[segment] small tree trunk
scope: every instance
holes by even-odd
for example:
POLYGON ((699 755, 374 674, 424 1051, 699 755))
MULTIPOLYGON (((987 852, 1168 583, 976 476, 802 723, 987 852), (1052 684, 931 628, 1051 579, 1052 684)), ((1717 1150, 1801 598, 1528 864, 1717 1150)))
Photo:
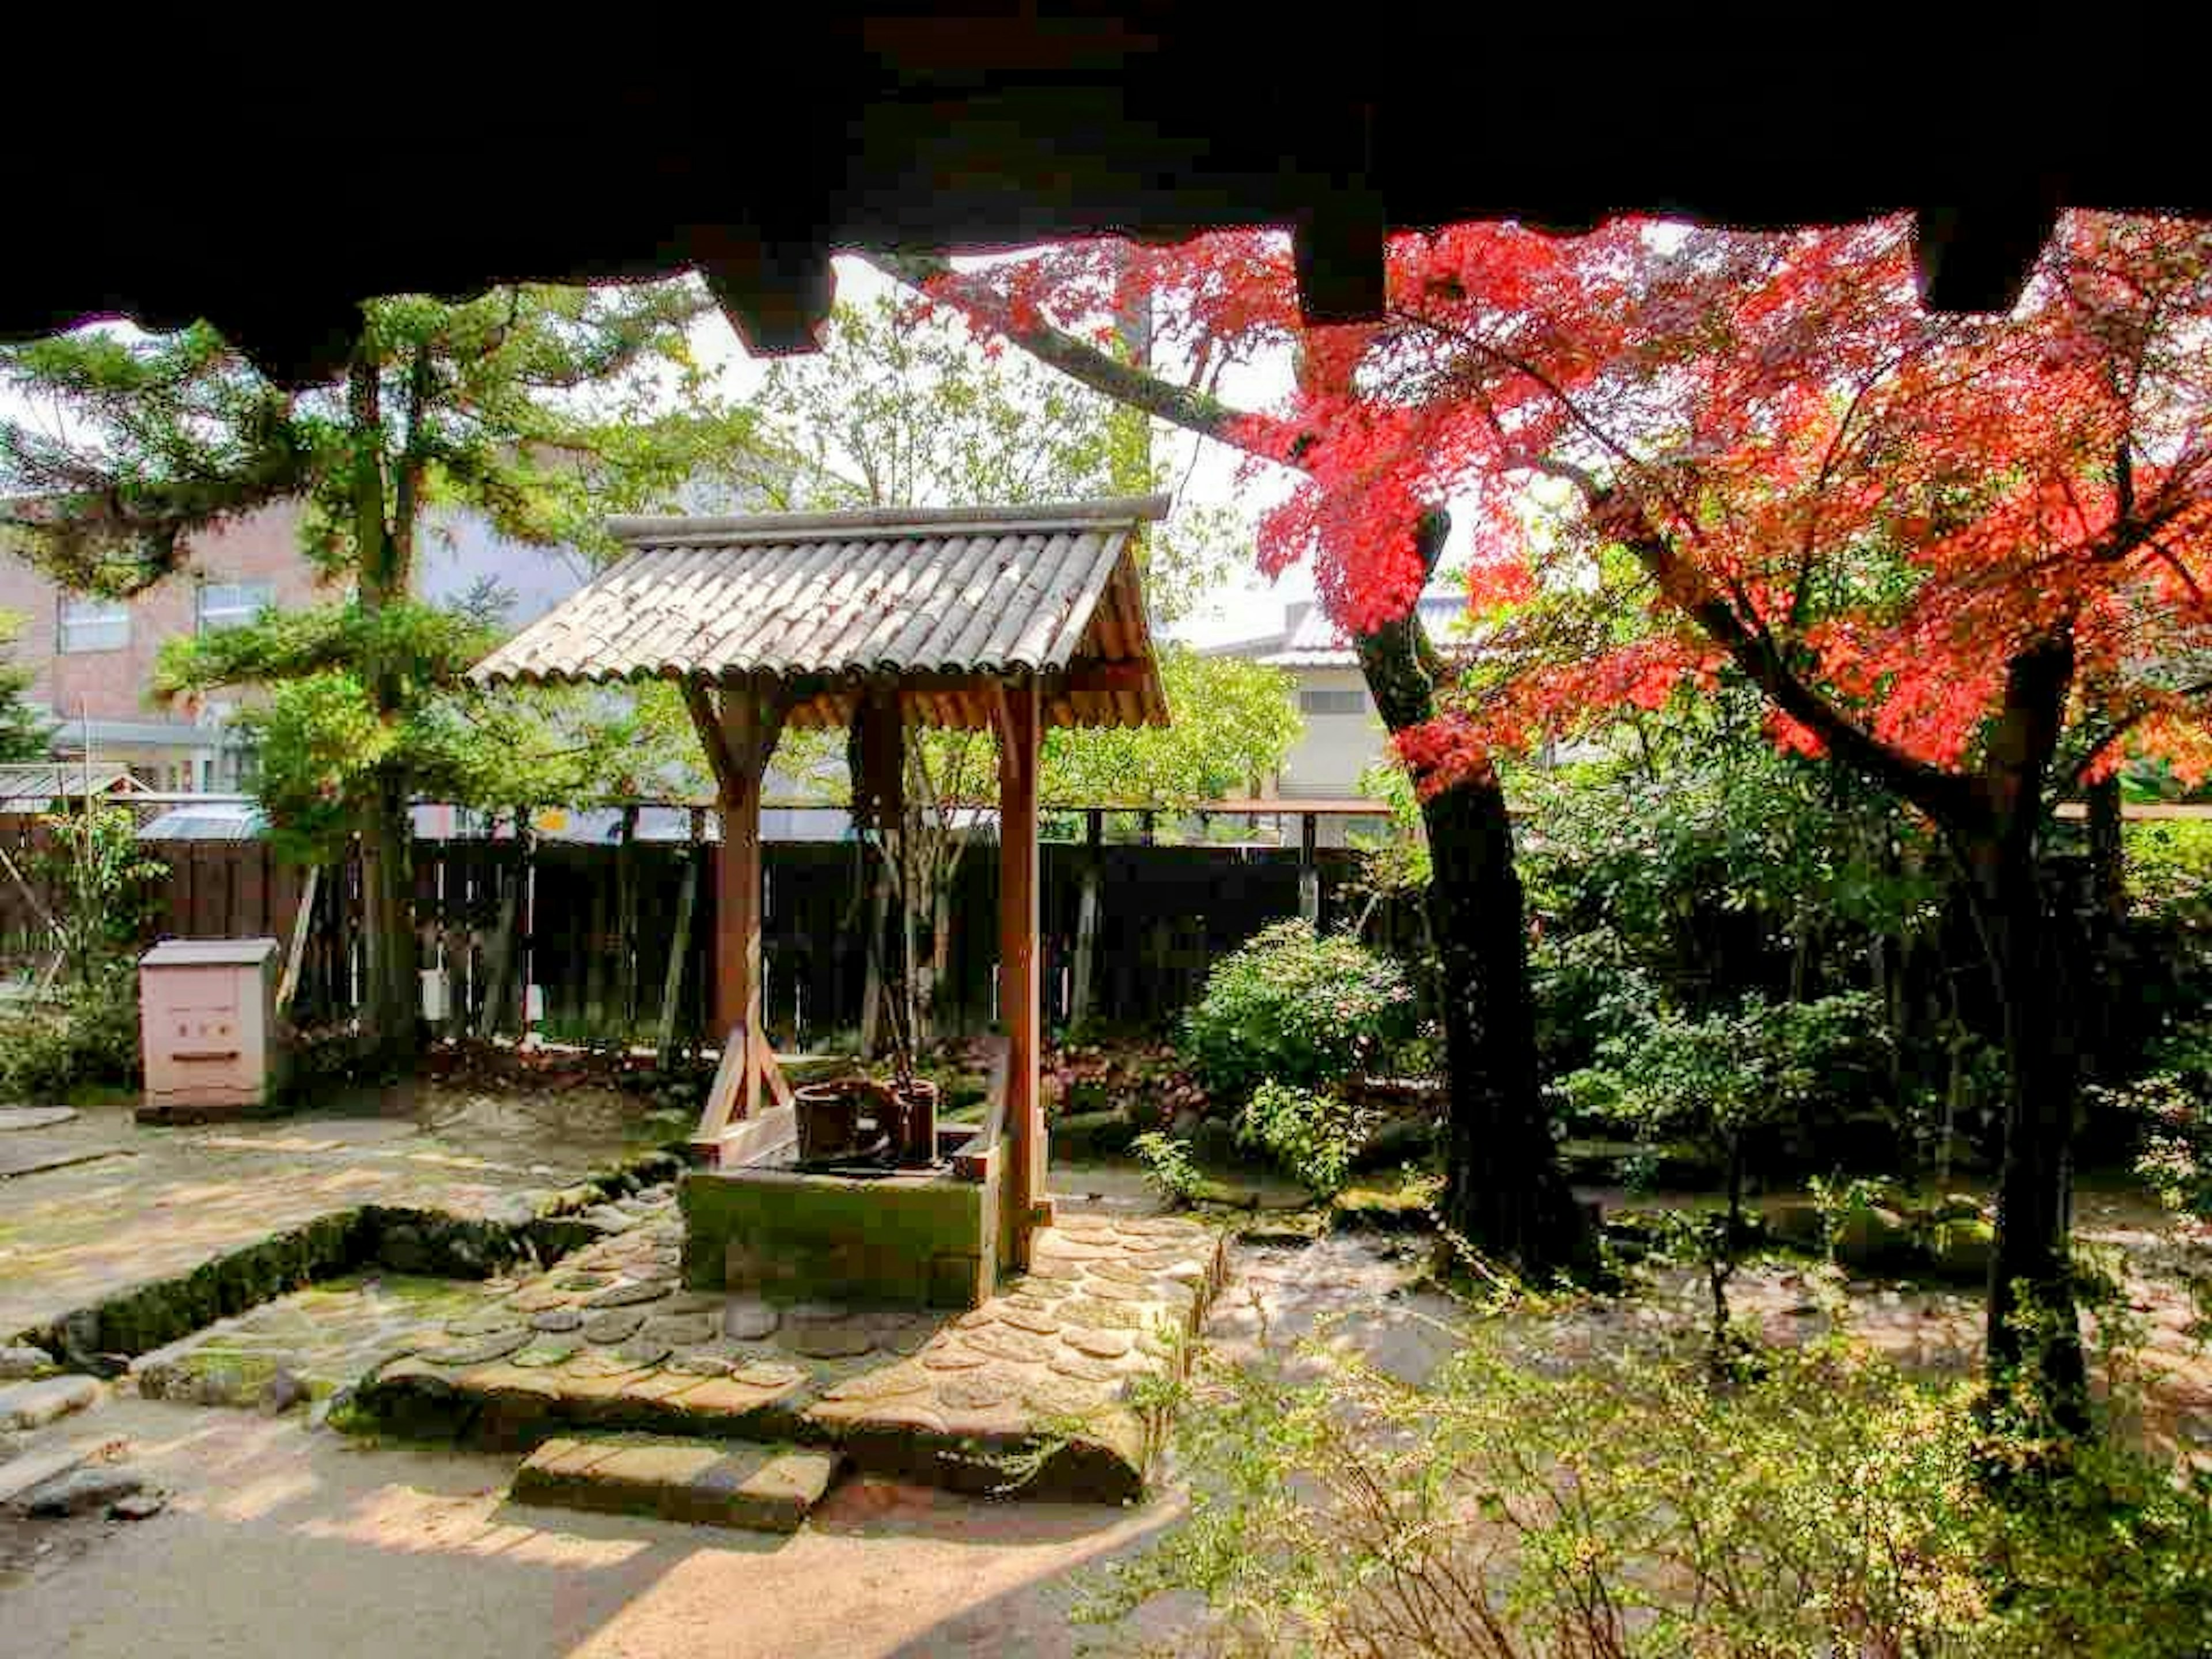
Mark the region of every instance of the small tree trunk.
POLYGON ((363 915, 366 971, 361 1013, 362 1054, 374 1068, 410 1066, 417 1050, 418 997, 406 799, 398 784, 381 781, 362 829, 363 915))
POLYGON ((2087 1426, 2087 1381, 2069 1255, 2071 1159, 2079 1073, 2069 956, 2037 877, 2042 794, 2061 727, 2075 658, 2069 633, 2019 654, 2008 665, 2005 704, 1989 740, 1981 790, 1989 814, 1968 831, 1953 826, 1953 840, 1966 870, 1999 1002, 2009 1086, 1987 1308, 1987 1343, 1992 1381, 2030 1380, 2054 1426, 2076 1432, 2087 1426))
POLYGON ((638 1019, 638 978, 637 938, 641 888, 635 846, 640 811, 635 805, 623 807, 616 860, 617 882, 617 977, 615 1009, 617 1033, 625 1048, 638 1019))
MULTIPOLYGON (((1445 1036, 1448 1109, 1443 1219, 1474 1247, 1536 1273, 1588 1263, 1593 1240, 1561 1171, 1539 1084, 1522 894, 1503 787, 1488 769, 1434 792, 1421 805, 1432 866, 1426 908, 1439 963, 1441 1021, 1445 1036)), ((1355 641, 1364 677, 1386 726, 1394 734, 1435 718, 1435 660, 1415 611, 1355 641)), ((1420 533, 1425 568, 1432 569, 1449 526, 1445 514, 1424 514, 1420 533)))

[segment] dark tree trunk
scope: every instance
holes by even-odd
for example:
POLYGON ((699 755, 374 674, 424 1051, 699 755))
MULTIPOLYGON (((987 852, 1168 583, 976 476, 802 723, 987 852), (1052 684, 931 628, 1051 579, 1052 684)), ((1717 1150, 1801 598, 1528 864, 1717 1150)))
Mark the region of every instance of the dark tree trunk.
POLYGON ((1970 830, 1952 826, 1952 836, 1969 877, 1999 1001, 2009 1085, 1987 1311, 1987 1341, 1992 1382, 2027 1379, 2057 1427, 2077 1431, 2087 1425, 2086 1372, 2069 1249, 2073 1144, 2080 1078, 2075 993, 2065 940, 2039 879, 2038 849, 2044 791, 2060 732, 2075 660, 2070 635, 2063 635, 2014 658, 2008 667, 2005 704, 1990 738, 1980 793, 1986 812, 1970 830))
MULTIPOLYGON (((1586 1265, 1593 1254, 1589 1226, 1561 1173, 1538 1079, 1522 896, 1503 789, 1493 771, 1435 792, 1421 805, 1433 870, 1426 902, 1439 963, 1447 1073, 1445 1221, 1474 1247, 1534 1273, 1586 1265)), ((1415 611, 1355 641, 1364 675, 1385 726, 1395 733, 1434 718, 1438 663, 1415 611)), ((1421 547, 1431 569, 1449 526, 1446 514, 1432 511, 1421 522, 1421 547)))
MULTIPOLYGON (((382 772, 363 811, 360 830, 367 969, 360 1018, 362 1057, 372 1067, 402 1070, 410 1067, 418 1048, 417 949, 414 926, 408 791, 404 779, 382 772)), ((374 612, 406 598, 411 560, 414 483, 403 470, 398 521, 386 516, 383 411, 378 369, 365 345, 349 373, 348 389, 359 601, 364 611, 374 612)), ((373 661, 362 666, 378 713, 396 717, 401 701, 397 665, 373 661)))

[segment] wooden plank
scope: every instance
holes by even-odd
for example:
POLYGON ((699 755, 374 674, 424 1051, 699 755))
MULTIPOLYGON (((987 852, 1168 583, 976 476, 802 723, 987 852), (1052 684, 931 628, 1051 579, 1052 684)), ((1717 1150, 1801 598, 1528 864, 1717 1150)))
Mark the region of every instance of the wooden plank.
POLYGON ((668 956, 656 1040, 656 1066, 665 1073, 673 1064, 682 992, 691 943, 691 934, 698 885, 699 866, 704 854, 696 846, 683 866, 674 922, 674 932, 668 956))
POLYGON ((1000 1006, 1009 1046, 1006 1109, 1010 1143, 1008 1203, 1013 1217, 1013 1257, 1018 1268, 1028 1266, 1030 1235, 1049 1219, 1041 1086, 1041 982, 1037 946, 1039 928, 1037 773, 1041 717, 1038 687, 1033 677, 1023 676, 1001 685, 995 706, 1000 769, 1000 1006))
POLYGON ((297 993, 301 965, 310 933, 314 898, 320 873, 319 866, 309 866, 295 912, 290 939, 276 994, 276 1005, 279 1014, 288 1012, 297 993))

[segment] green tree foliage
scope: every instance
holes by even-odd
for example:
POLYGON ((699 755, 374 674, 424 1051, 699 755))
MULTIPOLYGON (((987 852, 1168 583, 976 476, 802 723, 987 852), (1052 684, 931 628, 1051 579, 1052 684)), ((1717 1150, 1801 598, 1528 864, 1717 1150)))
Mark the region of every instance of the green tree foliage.
POLYGON ((27 704, 24 696, 33 678, 32 672, 7 660, 20 636, 25 618, 17 614, 0 610, 0 763, 44 759, 49 751, 51 724, 27 704))
POLYGON ((0 477, 12 543, 73 587, 127 593, 182 566, 191 532, 281 499, 304 502, 304 548, 336 589, 331 605, 181 643, 164 654, 160 677, 167 691, 251 683, 273 689, 257 720, 266 746, 264 803, 278 835, 303 856, 325 856, 350 833, 362 847, 370 961, 363 1034, 386 1060, 403 1059, 413 1039, 414 964, 406 814, 410 794, 434 781, 469 798, 514 805, 584 777, 584 760, 617 746, 584 734, 598 711, 574 697, 494 710, 459 689, 457 673, 486 641, 478 615, 440 615, 411 598, 417 542, 433 510, 467 510, 516 542, 599 548, 605 512, 667 504, 707 458, 744 441, 750 417, 715 409, 678 418, 661 414, 672 394, 702 392, 685 331, 710 306, 702 288, 690 282, 586 290, 516 286, 461 302, 404 295, 368 303, 343 380, 295 393, 273 387, 206 326, 154 338, 98 329, 0 349, 0 374, 20 399, 53 419, 0 422, 0 477))

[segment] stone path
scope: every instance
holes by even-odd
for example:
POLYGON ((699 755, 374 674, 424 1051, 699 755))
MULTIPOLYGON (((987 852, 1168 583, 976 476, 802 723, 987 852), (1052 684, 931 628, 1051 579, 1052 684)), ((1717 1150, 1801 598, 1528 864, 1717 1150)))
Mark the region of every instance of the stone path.
POLYGON ((574 1100, 505 1101, 425 1085, 388 1096, 356 1096, 325 1112, 218 1130, 148 1128, 133 1124, 128 1107, 86 1108, 72 1122, 0 1136, 0 1146, 38 1139, 49 1168, 0 1182, 0 1342, 135 1288, 166 1280, 274 1234, 370 1204, 422 1209, 465 1219, 523 1220, 589 1175, 667 1135, 670 1123, 644 1117, 635 1103, 603 1091, 577 1091, 574 1100))
POLYGON ((862 1468, 970 1491, 1022 1485, 1024 1492, 1121 1501, 1140 1492, 1163 1426, 1144 1398, 1144 1383, 1171 1376, 1224 1270, 1219 1235, 1184 1218, 1069 1214, 1036 1238, 1032 1267, 982 1308, 959 1315, 810 1303, 779 1306, 751 1295, 688 1291, 678 1285, 681 1224, 671 1214, 575 1253, 551 1272, 447 1322, 436 1341, 410 1344, 365 1379, 357 1396, 364 1413, 405 1430, 464 1434, 489 1443, 524 1445, 577 1424, 669 1433, 836 1443, 862 1468), (1025 1483, 1001 1460, 1035 1457, 1025 1483))
POLYGON ((280 1409, 299 1401, 323 1401, 350 1384, 395 1349, 436 1341, 448 1322, 465 1318, 483 1308, 487 1287, 482 1283, 393 1274, 356 1274, 333 1279, 229 1319, 133 1361, 129 1374, 140 1396, 199 1405, 280 1409))

